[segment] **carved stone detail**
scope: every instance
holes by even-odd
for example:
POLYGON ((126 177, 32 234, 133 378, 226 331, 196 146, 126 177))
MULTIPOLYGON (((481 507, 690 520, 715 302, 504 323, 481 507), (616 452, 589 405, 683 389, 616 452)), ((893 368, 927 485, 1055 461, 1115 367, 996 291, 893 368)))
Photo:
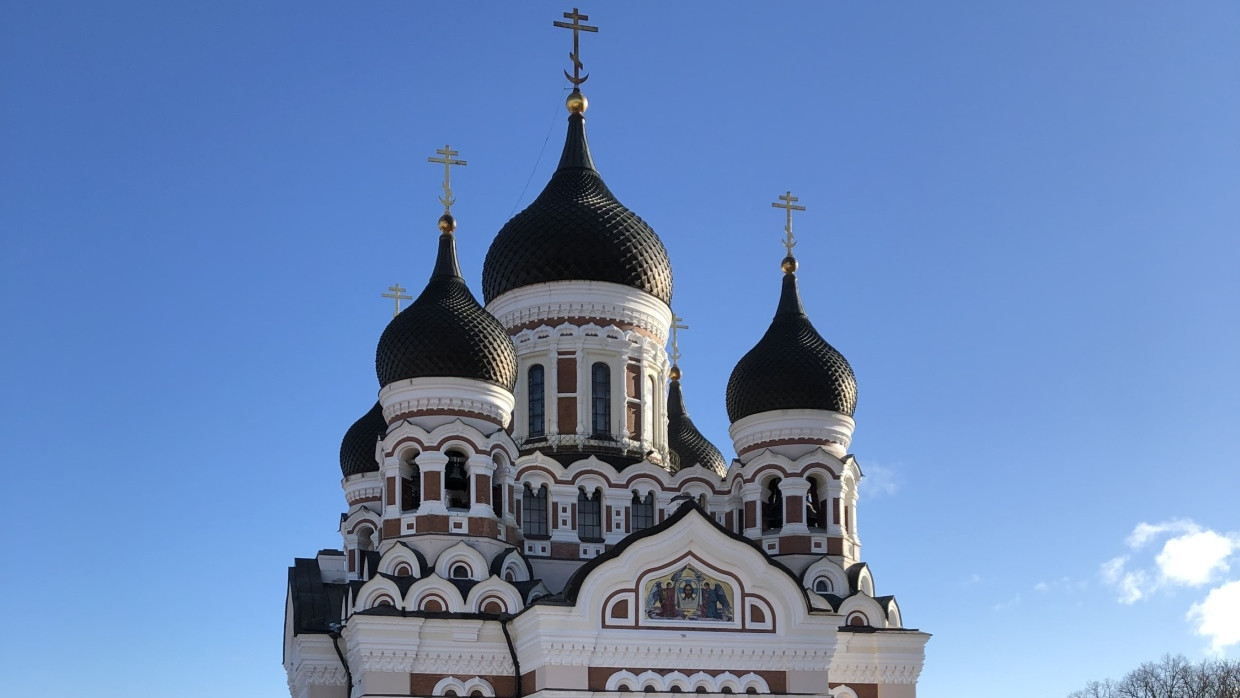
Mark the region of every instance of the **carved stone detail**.
POLYGON ((866 663, 836 663, 829 667, 830 682, 847 683, 893 684, 915 684, 922 670, 921 664, 885 663, 880 664, 866 663))

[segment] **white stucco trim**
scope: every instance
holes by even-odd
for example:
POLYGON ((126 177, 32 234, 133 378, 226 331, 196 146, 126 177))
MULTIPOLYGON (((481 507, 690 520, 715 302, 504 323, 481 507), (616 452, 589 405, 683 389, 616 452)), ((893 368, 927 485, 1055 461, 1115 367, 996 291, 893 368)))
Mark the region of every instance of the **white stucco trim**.
POLYGON ((486 308, 507 328, 567 318, 605 318, 634 325, 654 334, 664 344, 672 321, 672 312, 668 305, 646 292, 627 286, 608 282, 573 280, 535 284, 508 291, 489 303, 486 308))

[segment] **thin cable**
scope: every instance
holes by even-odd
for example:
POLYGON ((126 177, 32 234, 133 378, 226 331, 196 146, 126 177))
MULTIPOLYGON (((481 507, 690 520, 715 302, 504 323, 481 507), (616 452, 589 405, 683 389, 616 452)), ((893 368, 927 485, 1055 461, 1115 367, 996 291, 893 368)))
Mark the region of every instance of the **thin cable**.
MULTIPOLYGON (((555 117, 559 112, 559 106, 557 105, 549 122, 545 137, 537 158, 524 186, 517 200, 511 210, 508 217, 511 218, 522 201, 531 181, 537 170, 542 158, 551 133, 555 123, 555 117)), ((570 88, 564 87, 562 92, 570 88)))

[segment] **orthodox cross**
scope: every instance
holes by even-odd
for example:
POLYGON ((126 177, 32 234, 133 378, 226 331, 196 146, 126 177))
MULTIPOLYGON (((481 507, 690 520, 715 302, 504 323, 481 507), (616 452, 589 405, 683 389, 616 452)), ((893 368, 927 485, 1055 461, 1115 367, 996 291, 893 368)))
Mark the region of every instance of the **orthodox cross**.
POLYGON ((771 203, 772 207, 785 209, 787 214, 785 229, 786 237, 783 243, 787 250, 788 256, 792 256, 792 249, 797 243, 792 231, 792 211, 806 211, 805 206, 795 205, 799 198, 791 195, 790 190, 784 194, 777 197, 784 203, 771 203))
POLYGON ((583 31, 590 32, 597 32, 599 28, 579 23, 589 19, 588 15, 580 14, 575 6, 571 13, 563 12, 563 18, 572 19, 572 23, 554 21, 553 25, 557 27, 571 29, 573 33, 573 50, 569 55, 574 67, 573 75, 569 76, 568 71, 563 71, 567 79, 576 87, 588 80, 589 74, 581 78, 580 71, 583 65, 579 57, 579 32, 583 31))
POLYGON ((437 149, 435 153, 444 156, 440 158, 432 157, 428 157, 428 162, 433 163, 439 163, 444 165, 445 171, 443 184, 444 196, 439 197, 439 201, 445 206, 445 214, 450 213, 450 207, 455 203, 450 186, 450 167, 454 165, 464 166, 468 164, 463 160, 456 159, 452 156, 458 155, 459 151, 452 150, 447 144, 441 149, 437 149))
POLYGON ((398 283, 387 288, 392 293, 382 293, 381 297, 394 299, 394 317, 401 312, 401 300, 411 300, 412 296, 404 295, 402 293, 408 289, 401 287, 398 283))
POLYGON ((679 351, 678 342, 678 329, 689 329, 689 326, 681 324, 685 318, 673 315, 673 322, 671 326, 672 340, 672 360, 674 365, 677 365, 681 355, 679 351))

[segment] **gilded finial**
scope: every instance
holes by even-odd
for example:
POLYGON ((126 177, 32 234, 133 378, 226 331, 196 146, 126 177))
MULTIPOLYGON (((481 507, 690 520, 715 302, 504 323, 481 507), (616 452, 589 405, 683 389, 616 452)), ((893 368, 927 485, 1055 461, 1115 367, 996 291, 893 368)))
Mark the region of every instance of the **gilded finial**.
POLYGON ((681 373, 678 365, 680 356, 681 356, 678 343, 678 330, 685 329, 689 329, 688 325, 682 324, 684 319, 674 314, 671 329, 672 353, 672 366, 670 376, 672 380, 679 380, 681 373))
POLYGON ((387 289, 392 293, 382 293, 381 297, 394 299, 394 317, 401 312, 401 300, 412 300, 412 296, 402 295, 407 289, 397 283, 387 289))
POLYGON ((800 199, 792 195, 789 190, 783 195, 778 196, 782 203, 771 203, 772 207, 786 209, 785 238, 783 242, 788 254, 781 262, 781 268, 786 273, 794 273, 797 269, 798 263, 793 254, 793 249, 798 242, 793 234, 792 217, 792 211, 805 211, 806 207, 794 204, 800 199))
POLYGON ((452 156, 458 155, 459 151, 453 150, 447 144, 441 149, 437 149, 436 153, 443 156, 438 158, 434 157, 428 157, 428 163, 444 164, 443 196, 439 197, 440 203, 444 205, 445 209, 438 222, 438 226, 441 233, 449 234, 455 231, 456 225, 455 219, 451 214, 450 209, 455 202, 450 185, 450 168, 455 165, 466 166, 467 161, 456 159, 452 156))
POLYGON ((575 87, 565 103, 571 113, 581 114, 588 108, 588 102, 585 97, 580 91, 579 86, 587 80, 589 75, 581 75, 582 64, 579 51, 579 32, 597 32, 599 28, 580 23, 589 19, 588 15, 578 13, 578 8, 574 7, 572 12, 564 12, 562 17, 573 20, 571 23, 559 21, 552 22, 555 27, 571 29, 573 33, 573 51, 569 54, 574 70, 571 76, 566 69, 563 74, 575 87))

